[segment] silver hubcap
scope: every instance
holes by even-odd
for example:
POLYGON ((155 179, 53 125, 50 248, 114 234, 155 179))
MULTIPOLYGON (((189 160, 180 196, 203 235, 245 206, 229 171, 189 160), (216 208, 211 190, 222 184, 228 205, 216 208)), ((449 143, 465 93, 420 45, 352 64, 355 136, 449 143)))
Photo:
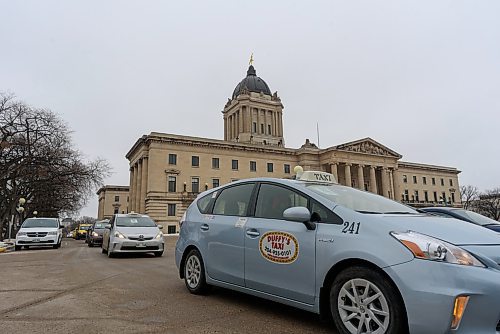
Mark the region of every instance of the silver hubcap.
POLYGON ((363 333, 381 334, 385 333, 388 327, 390 318, 389 308, 387 300, 379 288, 369 281, 362 279, 353 279, 346 282, 341 289, 337 302, 339 314, 347 330, 353 334, 365 334, 363 333))
POLYGON ((193 255, 187 259, 185 269, 185 273, 186 281, 189 287, 193 289, 197 288, 198 285, 200 281, 201 275, 201 265, 200 261, 197 256, 193 255))

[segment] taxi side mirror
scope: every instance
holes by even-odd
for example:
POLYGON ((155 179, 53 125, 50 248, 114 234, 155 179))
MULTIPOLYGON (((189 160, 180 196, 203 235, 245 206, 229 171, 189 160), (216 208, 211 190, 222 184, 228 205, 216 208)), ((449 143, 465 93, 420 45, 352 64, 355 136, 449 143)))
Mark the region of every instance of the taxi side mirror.
POLYGON ((311 214, 309 210, 305 207, 293 207, 286 209, 283 213, 283 218, 286 220, 292 221, 299 222, 304 224, 308 230, 314 230, 316 229, 316 225, 315 223, 311 221, 311 214))
POLYGON ((157 226, 161 231, 163 228, 163 226, 161 225, 157 225, 157 226))
POLYGON ((106 224, 105 227, 105 229, 111 229, 112 225, 111 227, 111 224, 106 224))

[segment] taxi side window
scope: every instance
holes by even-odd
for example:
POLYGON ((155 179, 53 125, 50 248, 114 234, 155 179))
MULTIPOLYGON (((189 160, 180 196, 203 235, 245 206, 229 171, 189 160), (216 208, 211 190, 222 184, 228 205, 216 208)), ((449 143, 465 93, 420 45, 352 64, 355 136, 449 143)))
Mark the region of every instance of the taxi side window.
POLYGON ((236 216, 246 216, 247 214, 249 204, 252 193, 253 192, 254 184, 241 184, 243 185, 238 185, 227 188, 221 191, 214 205, 213 214, 217 215, 236 216))
POLYGON ((283 219, 283 212, 287 209, 291 207, 301 206, 306 207, 308 206, 308 201, 307 197, 301 195, 293 190, 275 185, 267 184, 262 184, 258 194, 255 212, 255 217, 271 219, 283 219))
POLYGON ((211 193, 207 195, 198 200, 197 203, 198 209, 199 209, 201 213, 205 214, 209 213, 211 206, 210 204, 213 196, 213 193, 211 193))
POLYGON ((311 220, 315 222, 326 223, 338 224, 342 224, 344 222, 343 221, 340 217, 324 206, 316 201, 311 199, 311 220))

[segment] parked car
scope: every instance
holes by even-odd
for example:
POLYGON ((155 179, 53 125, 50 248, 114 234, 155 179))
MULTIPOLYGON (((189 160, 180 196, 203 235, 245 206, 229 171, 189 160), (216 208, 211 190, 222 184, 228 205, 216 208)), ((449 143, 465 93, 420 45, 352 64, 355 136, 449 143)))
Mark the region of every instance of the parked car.
POLYGON ((102 252, 107 254, 109 258, 118 253, 144 253, 150 252, 159 257, 163 255, 164 249, 164 244, 163 233, 161 232, 162 226, 157 224, 148 216, 135 213, 127 214, 115 214, 111 219, 107 225, 103 235, 102 252))
POLYGON ((78 240, 82 239, 86 239, 88 229, 93 225, 91 224, 87 224, 81 223, 83 224, 78 224, 77 228, 75 230, 75 239, 78 240))
POLYGON ((212 285, 232 289, 331 317, 339 333, 434 333, 495 333, 500 327, 500 240, 497 235, 481 227, 461 221, 422 214, 404 205, 381 196, 337 184, 333 175, 321 172, 299 172, 296 179, 257 178, 237 181, 202 193, 190 205, 181 220, 180 234, 175 249, 176 264, 188 290, 194 294, 203 294, 212 285))
POLYGON ((443 217, 454 218, 471 223, 485 227, 496 232, 500 232, 500 222, 494 220, 472 211, 467 210, 458 208, 446 207, 429 207, 419 209, 419 211, 424 212, 443 217))
POLYGON ((61 245, 62 237, 62 227, 58 218, 28 218, 23 223, 16 236, 15 246, 15 250, 21 250, 22 247, 27 248, 31 246, 51 246, 58 249, 61 245))
POLYGON ((89 247, 92 247, 96 245, 102 245, 103 235, 106 226, 109 222, 109 220, 101 220, 103 221, 98 221, 93 224, 90 228, 87 233, 87 243, 89 247))

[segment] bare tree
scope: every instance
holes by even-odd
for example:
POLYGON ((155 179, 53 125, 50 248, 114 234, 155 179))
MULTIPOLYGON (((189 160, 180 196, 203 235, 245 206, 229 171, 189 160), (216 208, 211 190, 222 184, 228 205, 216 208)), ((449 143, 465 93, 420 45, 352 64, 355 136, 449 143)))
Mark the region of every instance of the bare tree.
POLYGON ((467 186, 460 186, 460 190, 463 207, 464 209, 468 209, 470 206, 472 202, 473 202, 479 198, 479 191, 477 187, 475 186, 469 185, 465 185, 467 186))
POLYGON ((477 205, 480 212, 485 215, 497 221, 500 221, 500 187, 494 189, 485 191, 484 193, 480 194, 480 198, 477 205))
POLYGON ((15 209, 20 197, 26 198, 25 211, 25 216, 30 216, 34 210, 38 211, 38 216, 57 217, 61 212, 75 213, 85 205, 88 199, 98 187, 102 184, 110 169, 106 161, 99 159, 89 162, 84 160, 82 153, 75 149, 71 143, 70 132, 66 124, 56 115, 48 110, 34 108, 15 100, 11 96, 0 94, 0 241, 2 237, 5 224, 11 215, 16 213, 15 209))

